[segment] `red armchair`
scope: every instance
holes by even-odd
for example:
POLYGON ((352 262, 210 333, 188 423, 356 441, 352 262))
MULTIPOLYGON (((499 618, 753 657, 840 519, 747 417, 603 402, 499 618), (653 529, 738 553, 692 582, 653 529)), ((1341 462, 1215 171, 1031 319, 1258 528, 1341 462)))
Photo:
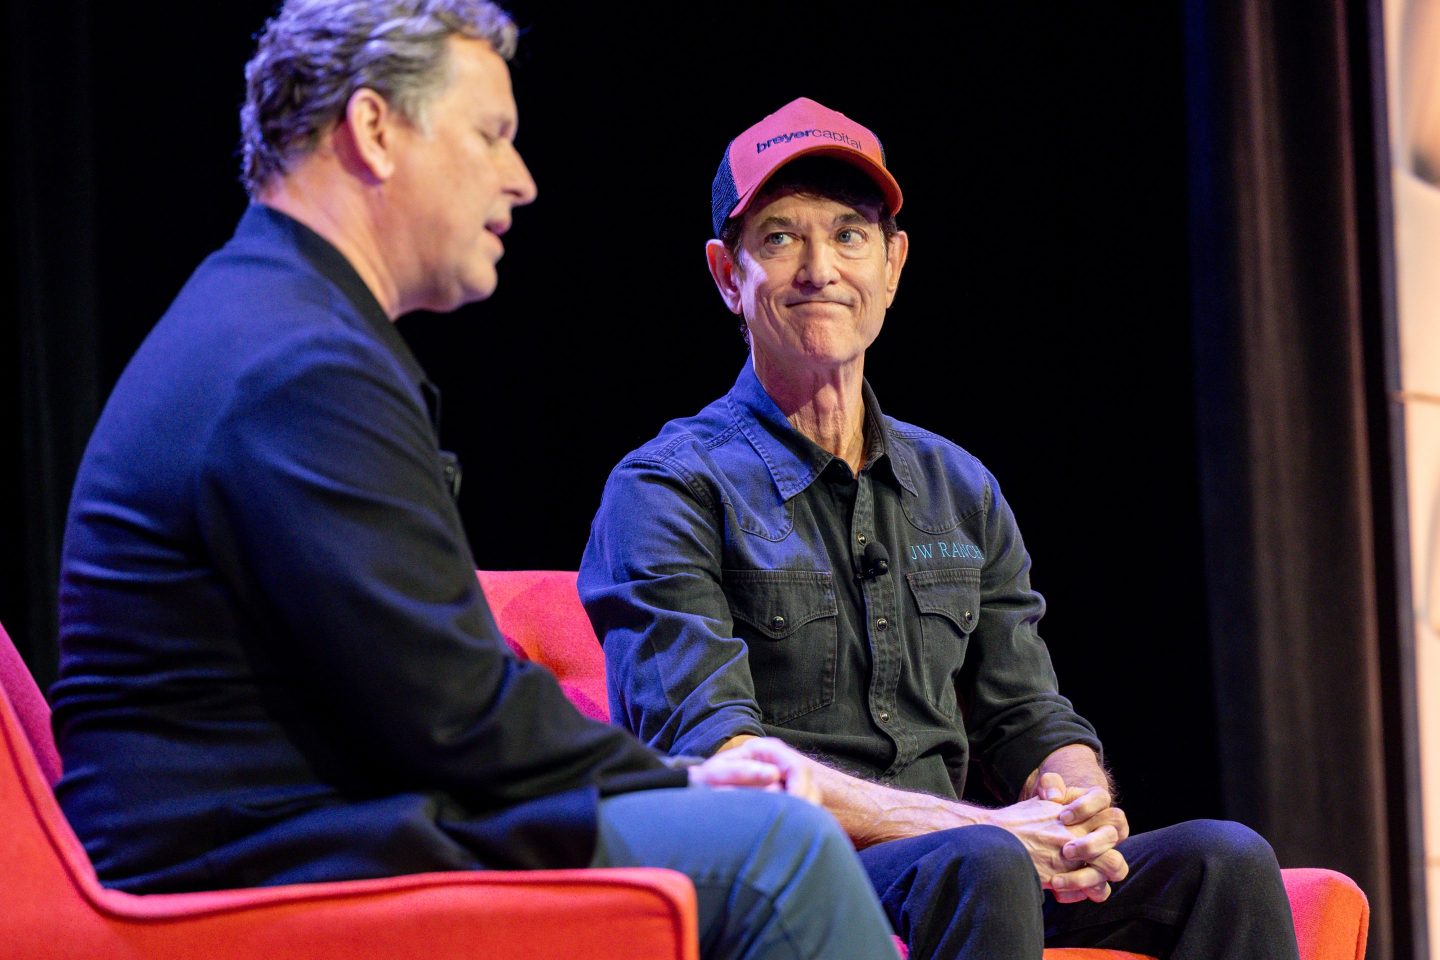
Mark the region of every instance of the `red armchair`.
POLYGON ((439 960, 516 957, 573 960, 578 958, 698 960, 694 891, 685 875, 657 868, 511 872, 433 873, 385 879, 187 894, 136 896, 101 887, 84 851, 62 814, 51 790, 61 768, 49 727, 49 709, 8 637, 0 627, 0 823, 0 872, 7 894, 0 916, 0 955, 38 960, 289 958, 312 960, 375 960, 414 957, 439 960))
MULTIPOLYGON (((589 716, 609 720, 603 656, 577 595, 575 572, 517 571, 479 572, 479 579, 506 641, 518 655, 547 665, 557 676, 573 703, 589 716)), ((1348 878, 1337 872, 1319 869, 1290 869, 1282 872, 1291 903, 1302 960, 1363 960, 1368 927, 1369 907, 1363 892, 1348 878)), ((1079 949, 1046 949, 1045 960, 1149 960, 1138 955, 1106 950, 1079 949)))

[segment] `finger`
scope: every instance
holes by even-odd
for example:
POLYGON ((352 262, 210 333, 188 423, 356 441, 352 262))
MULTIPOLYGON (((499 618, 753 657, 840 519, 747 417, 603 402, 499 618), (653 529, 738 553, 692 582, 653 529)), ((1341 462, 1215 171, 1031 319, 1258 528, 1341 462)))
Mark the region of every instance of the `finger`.
POLYGON ((1102 883, 1094 887, 1086 888, 1083 892, 1085 897, 1094 902, 1098 903, 1108 899, 1111 894, 1112 890, 1109 883, 1102 883))
POLYGON ((1061 854, 1066 860, 1092 862, 1108 851, 1112 851, 1119 841, 1118 833, 1114 827, 1107 824, 1074 840, 1065 843, 1061 850, 1061 854))
POLYGON ((818 806, 821 802, 821 795, 819 789, 807 768, 796 766, 785 771, 784 782, 784 791, 818 806))
POLYGON ((1039 798, 1056 802, 1061 802, 1065 794, 1066 790, 1063 779, 1058 773, 1048 772, 1041 776, 1036 788, 1035 795, 1039 798))
POLYGON ((1117 849, 1112 849, 1089 861, 1090 865, 1101 873, 1109 882, 1119 882, 1127 877, 1129 870, 1128 863, 1121 852, 1117 849))
POLYGON ((795 766, 798 754, 781 741, 774 738, 754 738, 736 748, 731 754, 772 764, 783 770, 795 766))
POLYGON ((1103 787, 1093 787, 1066 803, 1059 815, 1060 822, 1068 825, 1081 824, 1111 807, 1111 796, 1103 787))
POLYGON ((1083 890, 1066 890, 1052 891, 1052 894, 1058 903, 1066 904, 1080 902, 1089 899, 1087 891, 1083 890))
MULTIPOLYGON (((1130 831, 1127 814, 1121 808, 1111 805, 1101 810, 1090 818, 1087 822, 1092 824, 1088 829, 1094 829, 1102 823, 1108 823, 1116 827, 1123 839, 1128 837, 1130 831)), ((1085 826, 1085 823, 1077 823, 1076 826, 1085 826)))
POLYGON ((691 782, 698 782, 708 786, 737 786, 762 787, 778 783, 782 780, 782 773, 775 765, 757 760, 735 758, 727 756, 722 759, 713 759, 699 766, 690 768, 691 782))
POLYGON ((1054 875, 1050 882, 1050 888, 1057 893, 1061 891, 1081 891, 1084 897, 1083 890, 1106 883, 1105 877, 1094 867, 1087 865, 1075 870, 1054 875))

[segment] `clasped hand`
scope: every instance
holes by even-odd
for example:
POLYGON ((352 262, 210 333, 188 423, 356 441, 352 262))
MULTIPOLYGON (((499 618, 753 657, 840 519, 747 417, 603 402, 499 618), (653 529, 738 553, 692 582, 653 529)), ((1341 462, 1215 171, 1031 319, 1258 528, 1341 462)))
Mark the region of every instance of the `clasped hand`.
POLYGON ((1045 890, 1050 889, 1058 902, 1071 903, 1086 899, 1099 902, 1111 895, 1110 883, 1122 880, 1128 873, 1128 864, 1116 846, 1129 836, 1128 820, 1104 787, 1067 788, 1059 774, 1050 772, 1041 776, 1033 796, 1011 806, 991 811, 993 823, 1011 832, 1026 846, 1045 890))
POLYGON ((697 766, 689 768, 691 784, 715 787, 746 787, 782 791, 817 804, 821 804, 821 793, 813 775, 815 763, 776 738, 755 738, 712 756, 697 766))

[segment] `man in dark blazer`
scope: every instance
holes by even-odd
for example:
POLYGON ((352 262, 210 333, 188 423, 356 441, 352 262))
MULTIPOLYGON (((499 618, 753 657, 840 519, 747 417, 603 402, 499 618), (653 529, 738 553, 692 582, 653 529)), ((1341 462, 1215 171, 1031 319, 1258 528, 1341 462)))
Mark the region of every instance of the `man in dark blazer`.
POLYGON ((52 691, 56 734, 66 768, 57 794, 105 884, 141 893, 369 877, 430 870, 644 864, 680 868, 697 881, 703 950, 708 956, 873 958, 891 951, 888 929, 844 836, 813 799, 799 758, 774 742, 698 766, 672 765, 619 729, 581 717, 546 671, 509 655, 479 590, 453 496, 459 468, 437 445, 438 395, 390 322, 413 309, 448 310, 491 295, 513 208, 533 201, 537 189, 514 144, 517 116, 507 68, 516 30, 504 12, 481 0, 291 0, 267 26, 247 70, 243 173, 253 201, 231 241, 200 266, 122 375, 97 426, 76 481, 62 562, 62 675, 52 691), (687 784, 769 786, 770 792, 684 789, 687 784))

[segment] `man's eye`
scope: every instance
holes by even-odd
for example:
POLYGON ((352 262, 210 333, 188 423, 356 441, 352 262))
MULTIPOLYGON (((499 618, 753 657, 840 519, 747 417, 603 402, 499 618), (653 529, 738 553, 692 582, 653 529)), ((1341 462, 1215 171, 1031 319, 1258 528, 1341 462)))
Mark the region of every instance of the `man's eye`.
POLYGON ((857 229, 851 228, 844 228, 837 233, 837 239, 840 243, 850 245, 862 243, 866 237, 863 232, 857 229))
POLYGON ((765 245, 773 247, 783 246, 790 240, 789 235, 782 232, 774 232, 766 235, 763 241, 765 245))

